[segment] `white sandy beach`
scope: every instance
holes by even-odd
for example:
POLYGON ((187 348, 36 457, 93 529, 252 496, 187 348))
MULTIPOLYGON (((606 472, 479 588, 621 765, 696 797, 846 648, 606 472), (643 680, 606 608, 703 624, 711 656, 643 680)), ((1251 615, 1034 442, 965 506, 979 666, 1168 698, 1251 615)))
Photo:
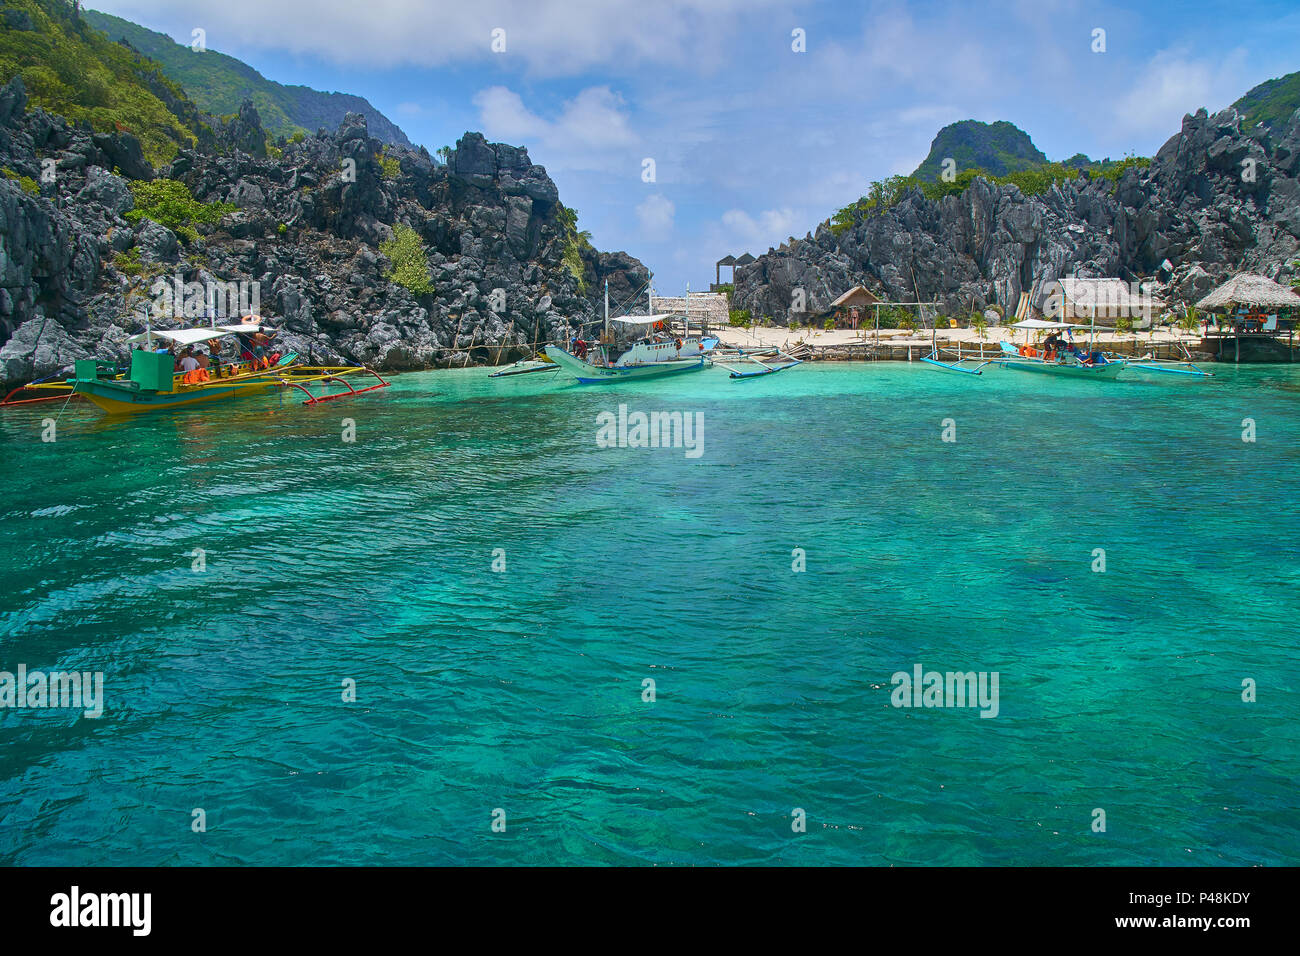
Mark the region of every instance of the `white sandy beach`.
MULTIPOLYGON (((812 346, 834 346, 875 342, 876 333, 873 329, 859 330, 838 329, 829 331, 801 329, 797 332, 785 327, 772 326, 748 329, 729 327, 716 331, 724 345, 743 347, 790 347, 801 341, 812 346)), ((1162 327, 1152 331, 1122 334, 1111 332, 1097 333, 1095 339, 1098 343, 1137 342, 1148 344, 1181 342, 1195 343, 1200 341, 1201 335, 1162 327)), ((902 329, 883 329, 879 330, 879 343, 898 345, 930 345, 931 337, 929 330, 912 332, 902 329)), ((985 329, 984 344, 996 349, 998 341, 1026 342, 1025 331, 1000 326, 985 329)), ((940 341, 966 343, 977 346, 981 341, 978 331, 972 328, 939 328, 936 336, 940 341)), ((1086 331, 1074 333, 1076 341, 1086 342, 1088 337, 1086 331)), ((1031 334, 1030 342, 1040 340, 1043 333, 1031 334)))

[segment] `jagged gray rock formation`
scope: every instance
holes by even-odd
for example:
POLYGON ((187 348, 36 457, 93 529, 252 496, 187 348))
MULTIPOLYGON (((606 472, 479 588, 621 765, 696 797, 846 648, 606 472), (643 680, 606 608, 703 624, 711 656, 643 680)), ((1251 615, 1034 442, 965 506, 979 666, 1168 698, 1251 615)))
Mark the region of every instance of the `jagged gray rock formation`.
POLYGON ((158 175, 183 182, 201 203, 228 202, 238 208, 213 226, 197 226, 197 241, 146 218, 135 224, 124 217, 135 206, 129 181, 155 175, 134 161, 140 146, 130 134, 97 135, 37 110, 26 112, 21 80, 0 89, 0 166, 41 183, 39 196, 31 196, 10 178, 0 178, 0 372, 8 384, 49 375, 79 355, 124 359, 126 334, 143 329, 143 310, 155 281, 258 283, 261 315, 284 328, 286 345, 317 362, 362 361, 386 370, 511 361, 580 322, 594 321, 606 278, 614 296, 626 298, 646 280, 646 268, 626 253, 601 253, 579 243, 582 277, 571 274, 563 256, 574 238, 563 222, 556 185, 521 147, 487 143, 477 132, 463 135, 446 166, 435 162, 426 151, 387 146, 369 136, 364 116, 349 114, 339 128, 286 145, 280 158, 255 157, 241 146, 266 142, 251 105, 207 147, 183 150, 158 175), (433 292, 417 296, 385 277, 392 265, 378 247, 403 223, 418 232, 426 250, 433 292), (41 182, 42 160, 55 159, 55 182, 41 182))
POLYGON ((1117 183, 1080 178, 1059 184, 1040 196, 1026 197, 1017 187, 976 180, 963 194, 930 201, 914 189, 893 207, 835 236, 828 223, 736 270, 733 306, 779 322, 788 320, 795 289, 803 289, 808 312, 824 311, 837 296, 859 282, 897 301, 940 300, 947 315, 967 315, 995 303, 1013 308, 1022 291, 1032 291, 1040 308, 1048 282, 1071 275, 1157 279, 1174 301, 1194 301, 1232 272, 1247 268, 1282 280, 1292 275, 1300 241, 1300 110, 1273 135, 1261 126, 1243 132, 1238 112, 1230 108, 1211 117, 1204 110, 1184 118, 1182 130, 1161 148, 1148 169, 1130 168, 1117 183))

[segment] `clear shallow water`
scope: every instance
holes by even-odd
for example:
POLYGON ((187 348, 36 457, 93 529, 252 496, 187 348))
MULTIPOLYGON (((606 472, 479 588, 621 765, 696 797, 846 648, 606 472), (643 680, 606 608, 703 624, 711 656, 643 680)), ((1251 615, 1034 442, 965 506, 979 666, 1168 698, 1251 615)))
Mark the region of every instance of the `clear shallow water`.
POLYGON ((120 423, 70 405, 54 444, 40 442, 40 420, 58 405, 0 415, 0 668, 103 670, 107 705, 98 721, 60 710, 0 711, 0 862, 8 864, 1295 864, 1300 857, 1295 779, 1300 775, 1300 561, 1300 369, 1221 367, 1212 382, 1058 382, 994 368, 978 379, 901 363, 807 365, 780 376, 733 384, 720 370, 621 387, 564 387, 547 374, 491 381, 481 369, 405 376, 367 398, 308 409, 269 398, 120 423), (924 668, 999 672, 1000 713, 891 707, 891 674, 924 668), (596 447, 596 416, 625 402, 633 410, 702 413, 704 451, 596 447), (1258 682, 1258 703, 1241 702, 1242 679, 1258 682), (807 811, 807 834, 791 833, 794 807, 807 811), (193 808, 207 811, 208 832, 191 832, 193 808), (342 418, 356 419, 356 443, 341 442, 342 418), (1089 831, 1096 807, 1107 811, 1107 833, 1089 831), (1258 442, 1241 441, 1244 417, 1256 419, 1258 442), (956 421, 957 442, 940 442, 942 419, 956 421), (1091 572, 1094 548, 1106 549, 1107 573, 1091 572), (806 573, 791 572, 794 547, 806 549, 806 573), (357 703, 341 701, 343 679, 357 681, 357 703), (489 829, 496 807, 507 811, 505 834, 489 829), (206 551, 207 571, 191 571, 193 548, 206 551), (655 679, 657 701, 641 701, 643 679, 655 679), (495 548, 506 550, 506 572, 491 571, 495 548))

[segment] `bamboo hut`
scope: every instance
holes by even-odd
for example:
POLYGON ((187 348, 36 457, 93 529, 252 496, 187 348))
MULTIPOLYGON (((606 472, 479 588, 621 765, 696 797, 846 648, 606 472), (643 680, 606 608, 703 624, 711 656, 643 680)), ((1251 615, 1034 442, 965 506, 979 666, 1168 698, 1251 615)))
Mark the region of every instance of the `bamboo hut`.
POLYGON ((855 285, 830 303, 829 312, 833 315, 837 327, 845 327, 857 329, 865 312, 882 302, 880 298, 861 285, 855 285))
POLYGON ((1224 340, 1230 337, 1234 340, 1233 361, 1241 362, 1243 338, 1246 342, 1248 362, 1254 356, 1267 359, 1266 353, 1273 343, 1281 345, 1280 336, 1286 334, 1286 361, 1295 361, 1292 345, 1296 311, 1300 309, 1300 295, 1293 290, 1261 275, 1243 272, 1236 275, 1197 302, 1197 308, 1207 311, 1226 313, 1227 318, 1213 334, 1206 323, 1205 334, 1207 347, 1218 354, 1221 360, 1224 340))
POLYGON ((1233 311, 1244 308, 1260 312, 1270 312, 1300 308, 1300 296, 1293 290, 1261 275, 1243 272, 1216 288, 1197 303, 1199 309, 1210 311, 1233 311))

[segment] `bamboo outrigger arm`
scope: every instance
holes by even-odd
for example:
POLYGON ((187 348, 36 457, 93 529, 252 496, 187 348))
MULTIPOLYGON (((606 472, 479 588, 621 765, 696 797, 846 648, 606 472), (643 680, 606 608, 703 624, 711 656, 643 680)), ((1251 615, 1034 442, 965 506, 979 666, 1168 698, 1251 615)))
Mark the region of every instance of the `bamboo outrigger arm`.
POLYGON ((364 366, 354 367, 298 367, 297 372, 318 372, 322 374, 288 378, 281 377, 278 382, 283 386, 297 388, 308 397, 302 404, 312 405, 340 398, 350 397, 387 387, 391 384, 373 370, 364 366), (337 382, 346 386, 348 390, 325 395, 314 395, 305 385, 314 382, 337 382), (354 388, 344 376, 365 371, 377 379, 378 383, 360 389, 354 388))

